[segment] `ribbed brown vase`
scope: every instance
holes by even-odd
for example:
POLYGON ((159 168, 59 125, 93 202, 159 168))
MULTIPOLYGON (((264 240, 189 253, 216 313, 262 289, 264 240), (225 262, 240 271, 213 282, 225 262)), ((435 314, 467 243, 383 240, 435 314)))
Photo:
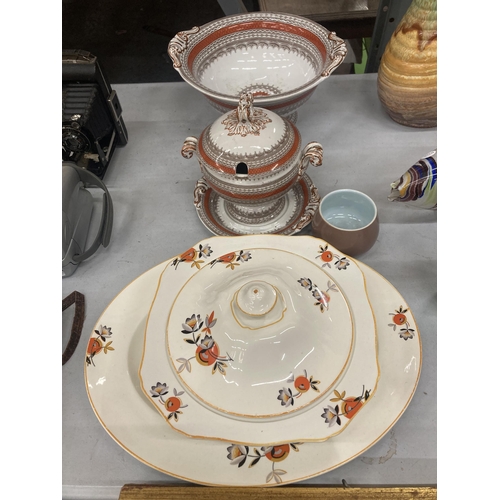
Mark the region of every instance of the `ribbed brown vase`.
POLYGON ((379 99, 392 119, 401 124, 413 127, 435 127, 437 123, 437 15, 436 0, 413 0, 386 47, 380 63, 377 82, 379 99))

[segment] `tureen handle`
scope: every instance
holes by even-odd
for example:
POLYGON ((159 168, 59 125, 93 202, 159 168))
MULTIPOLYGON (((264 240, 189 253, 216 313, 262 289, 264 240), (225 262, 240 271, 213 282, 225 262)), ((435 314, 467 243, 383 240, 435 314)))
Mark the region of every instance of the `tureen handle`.
POLYGON ((300 231, 311 222, 315 214, 318 209, 321 199, 318 193, 316 186, 312 185, 310 186, 311 194, 310 199, 308 204, 304 210, 304 212, 299 220, 292 226, 291 230, 293 234, 300 231))
POLYGON ((347 52, 347 47, 345 41, 338 37, 335 32, 330 32, 328 38, 331 42, 331 49, 329 55, 331 62, 324 70, 320 76, 327 77, 342 63, 346 56, 347 52))
POLYGON ((194 191, 194 204, 196 208, 196 209, 200 209, 202 201, 203 201, 203 196, 205 193, 209 188, 209 186, 206 181, 202 178, 197 181, 194 191))
POLYGON ((189 159, 194 155, 192 154, 196 151, 198 140, 197 138, 191 136, 186 138, 182 147, 181 152, 182 156, 187 159, 189 159))
POLYGON ((323 147, 317 142, 309 142, 305 147, 302 153, 302 157, 301 157, 297 180, 299 180, 303 175, 307 168, 309 163, 316 167, 322 165, 323 157, 323 147))

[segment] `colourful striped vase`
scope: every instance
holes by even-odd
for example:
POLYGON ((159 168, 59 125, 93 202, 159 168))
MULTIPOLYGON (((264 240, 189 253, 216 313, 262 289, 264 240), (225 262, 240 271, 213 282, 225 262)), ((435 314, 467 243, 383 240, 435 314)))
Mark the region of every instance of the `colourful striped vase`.
POLYGON ((379 66, 377 85, 379 99, 391 118, 395 121, 406 126, 426 128, 437 126, 437 0, 413 0, 393 34, 386 47, 379 66))

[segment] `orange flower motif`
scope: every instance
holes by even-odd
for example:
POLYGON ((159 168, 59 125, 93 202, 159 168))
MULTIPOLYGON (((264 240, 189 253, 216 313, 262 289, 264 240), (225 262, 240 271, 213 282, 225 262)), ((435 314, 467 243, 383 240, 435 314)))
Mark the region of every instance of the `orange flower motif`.
POLYGON ((220 257, 210 262, 211 268, 218 263, 222 263, 227 264, 226 267, 233 270, 235 267, 240 265, 240 262, 246 262, 251 259, 251 254, 249 251, 245 251, 241 250, 238 254, 235 252, 231 252, 220 257))
POLYGON ((404 309, 402 305, 397 309, 395 311, 395 313, 389 313, 393 318, 394 323, 389 323, 388 326, 392 327, 395 332, 398 326, 404 326, 399 331, 399 336, 405 340, 412 339, 415 333, 415 329, 410 328, 410 324, 406 315, 408 309, 404 309))
POLYGON ((183 261, 189 261, 187 262, 193 261, 196 255, 196 252, 194 248, 191 248, 184 253, 178 258, 183 261))
POLYGON ((277 398, 281 403, 281 405, 286 407, 294 405, 295 399, 300 397, 300 396, 308 391, 312 388, 314 391, 319 392, 317 385, 320 384, 320 381, 314 380, 313 376, 308 377, 306 369, 304 371, 304 375, 299 375, 296 379, 293 374, 287 379, 288 384, 294 382, 294 387, 298 392, 294 394, 290 388, 284 387, 280 390, 277 398))
POLYGON ((279 462, 284 460, 289 455, 290 451, 290 444, 281 444, 283 445, 273 446, 270 451, 265 454, 266 458, 274 462, 279 462))
POLYGON ((200 244, 197 251, 194 247, 187 250, 179 256, 173 260, 171 265, 177 269, 178 265, 183 262, 190 262, 192 267, 196 267, 200 270, 200 266, 203 262, 203 259, 209 257, 212 252, 212 250, 209 245, 204 245, 200 244))
POLYGON ((94 330, 95 337, 90 338, 89 342, 87 346, 87 352, 86 361, 87 365, 95 365, 93 359, 93 358, 102 351, 106 355, 108 351, 112 351, 115 349, 111 347, 112 341, 107 341, 112 335, 111 328, 106 326, 101 325, 98 330, 94 330))
POLYGON ((176 360, 179 364, 176 371, 180 373, 185 369, 190 373, 192 368, 191 360, 195 359, 203 366, 212 366, 212 375, 217 371, 224 375, 227 367, 226 361, 234 361, 227 352, 225 356, 220 356, 219 346, 212 337, 212 329, 215 325, 217 321, 214 310, 208 315, 206 316, 205 323, 201 320, 200 314, 192 314, 191 317, 186 318, 185 323, 183 323, 181 332, 185 335, 191 334, 191 338, 185 336, 184 341, 196 347, 194 356, 187 358, 179 358, 176 360), (202 339, 202 333, 206 334, 202 339))
POLYGON ((266 478, 266 484, 273 480, 277 483, 282 483, 282 476, 288 473, 284 470, 275 468, 276 463, 283 461, 289 456, 290 450, 297 452, 299 451, 298 445, 303 443, 288 443, 272 446, 254 448, 251 454, 248 446, 238 445, 233 444, 227 448, 228 453, 227 457, 230 461, 231 465, 237 465, 240 469, 250 457, 252 460, 248 466, 250 468, 254 467, 259 461, 265 457, 272 462, 272 467, 266 478))
POLYGON ((87 350, 87 354, 90 355, 94 356, 94 355, 99 353, 102 349, 102 342, 97 338, 91 338, 88 345, 87 350))
POLYGON ((330 399, 331 402, 341 402, 341 410, 338 404, 333 407, 327 404, 327 407, 323 408, 324 412, 321 416, 329 426, 327 427, 332 427, 334 424, 341 425, 342 421, 340 417, 344 417, 350 420, 358 412, 370 396, 371 390, 365 390, 364 386, 361 396, 355 397, 345 397, 346 392, 339 393, 336 389, 334 392, 335 398, 330 399))

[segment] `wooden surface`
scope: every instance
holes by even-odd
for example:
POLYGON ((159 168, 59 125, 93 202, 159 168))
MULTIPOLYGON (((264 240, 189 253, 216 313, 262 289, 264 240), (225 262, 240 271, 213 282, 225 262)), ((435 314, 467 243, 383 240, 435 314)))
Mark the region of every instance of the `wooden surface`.
POLYGON ((311 500, 315 499, 330 500, 431 500, 437 499, 437 489, 433 487, 388 487, 384 488, 378 487, 346 487, 342 486, 328 487, 309 487, 295 486, 272 488, 253 488, 220 487, 216 488, 200 486, 170 486, 127 484, 121 490, 119 500, 186 500, 190 499, 205 500, 212 500, 216 498, 247 500, 282 499, 293 500, 311 500))

